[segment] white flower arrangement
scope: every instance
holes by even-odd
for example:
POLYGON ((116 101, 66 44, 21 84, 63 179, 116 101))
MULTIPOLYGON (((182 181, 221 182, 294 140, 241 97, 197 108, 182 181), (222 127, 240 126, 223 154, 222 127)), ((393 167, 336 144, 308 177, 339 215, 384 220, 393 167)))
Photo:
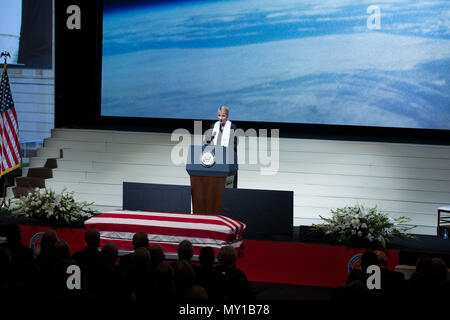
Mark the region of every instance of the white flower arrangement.
POLYGON ((61 224, 69 224, 78 222, 82 222, 98 214, 98 212, 89 208, 94 203, 80 202, 76 202, 73 196, 74 192, 68 192, 64 188, 60 194, 48 188, 42 189, 36 188, 34 192, 30 192, 27 196, 23 196, 11 203, 10 208, 14 215, 23 215, 40 221, 61 224))
POLYGON ((389 217, 388 214, 380 211, 375 207, 367 210, 363 206, 357 205, 353 207, 349 206, 342 208, 331 210, 332 216, 329 218, 319 217, 326 222, 324 224, 313 225, 313 229, 321 231, 336 238, 340 242, 348 242, 354 245, 376 247, 381 246, 386 248, 386 243, 394 237, 413 237, 406 232, 416 227, 403 225, 405 223, 411 221, 411 219, 403 216, 396 218, 389 217))

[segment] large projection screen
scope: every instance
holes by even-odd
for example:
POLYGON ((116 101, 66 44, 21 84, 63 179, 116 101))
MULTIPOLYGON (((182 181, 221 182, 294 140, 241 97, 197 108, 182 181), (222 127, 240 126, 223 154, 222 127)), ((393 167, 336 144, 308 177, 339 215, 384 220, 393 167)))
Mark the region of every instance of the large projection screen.
POLYGON ((382 0, 378 1, 346 0, 253 0, 207 1, 150 1, 104 0, 103 25, 101 116, 117 117, 161 118, 176 119, 215 119, 217 106, 225 105, 231 108, 231 120, 245 121, 387 127, 397 128, 450 129, 450 2, 446 0, 382 0))

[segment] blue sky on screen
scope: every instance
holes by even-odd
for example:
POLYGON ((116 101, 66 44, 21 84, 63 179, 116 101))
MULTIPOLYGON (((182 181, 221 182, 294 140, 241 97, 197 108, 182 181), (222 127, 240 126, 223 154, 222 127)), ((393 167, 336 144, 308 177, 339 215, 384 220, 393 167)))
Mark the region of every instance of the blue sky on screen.
POLYGON ((292 0, 238 0, 232 1, 172 1, 146 5, 141 1, 121 10, 106 10, 104 14, 102 97, 102 115, 142 117, 198 119, 214 119, 217 106, 226 103, 231 109, 231 119, 237 120, 421 128, 450 129, 450 1, 433 1, 383 0, 377 1, 381 11, 381 30, 367 29, 368 8, 373 1, 351 0, 296 1, 292 0))

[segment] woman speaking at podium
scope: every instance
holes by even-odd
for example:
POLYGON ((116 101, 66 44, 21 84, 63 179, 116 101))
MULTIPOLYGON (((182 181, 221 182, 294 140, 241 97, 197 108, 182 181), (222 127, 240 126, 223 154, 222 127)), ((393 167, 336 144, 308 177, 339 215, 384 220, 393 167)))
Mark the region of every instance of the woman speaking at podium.
MULTIPOLYGON (((229 112, 229 108, 223 105, 217 109, 218 121, 211 125, 212 132, 210 142, 210 144, 215 145, 223 146, 229 148, 234 148, 228 150, 234 150, 234 152, 237 152, 237 138, 234 134, 234 132, 237 128, 237 126, 228 120, 229 112)), ((237 171, 233 181, 233 188, 237 188, 237 171)))

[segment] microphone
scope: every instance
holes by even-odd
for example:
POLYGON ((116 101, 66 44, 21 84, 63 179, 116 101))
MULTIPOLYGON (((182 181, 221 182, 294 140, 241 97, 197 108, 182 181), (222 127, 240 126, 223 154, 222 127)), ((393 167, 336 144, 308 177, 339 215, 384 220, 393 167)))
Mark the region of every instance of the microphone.
POLYGON ((215 133, 214 132, 211 136, 211 137, 208 141, 207 139, 207 144, 208 144, 212 143, 210 142, 213 141, 215 137, 215 133))

